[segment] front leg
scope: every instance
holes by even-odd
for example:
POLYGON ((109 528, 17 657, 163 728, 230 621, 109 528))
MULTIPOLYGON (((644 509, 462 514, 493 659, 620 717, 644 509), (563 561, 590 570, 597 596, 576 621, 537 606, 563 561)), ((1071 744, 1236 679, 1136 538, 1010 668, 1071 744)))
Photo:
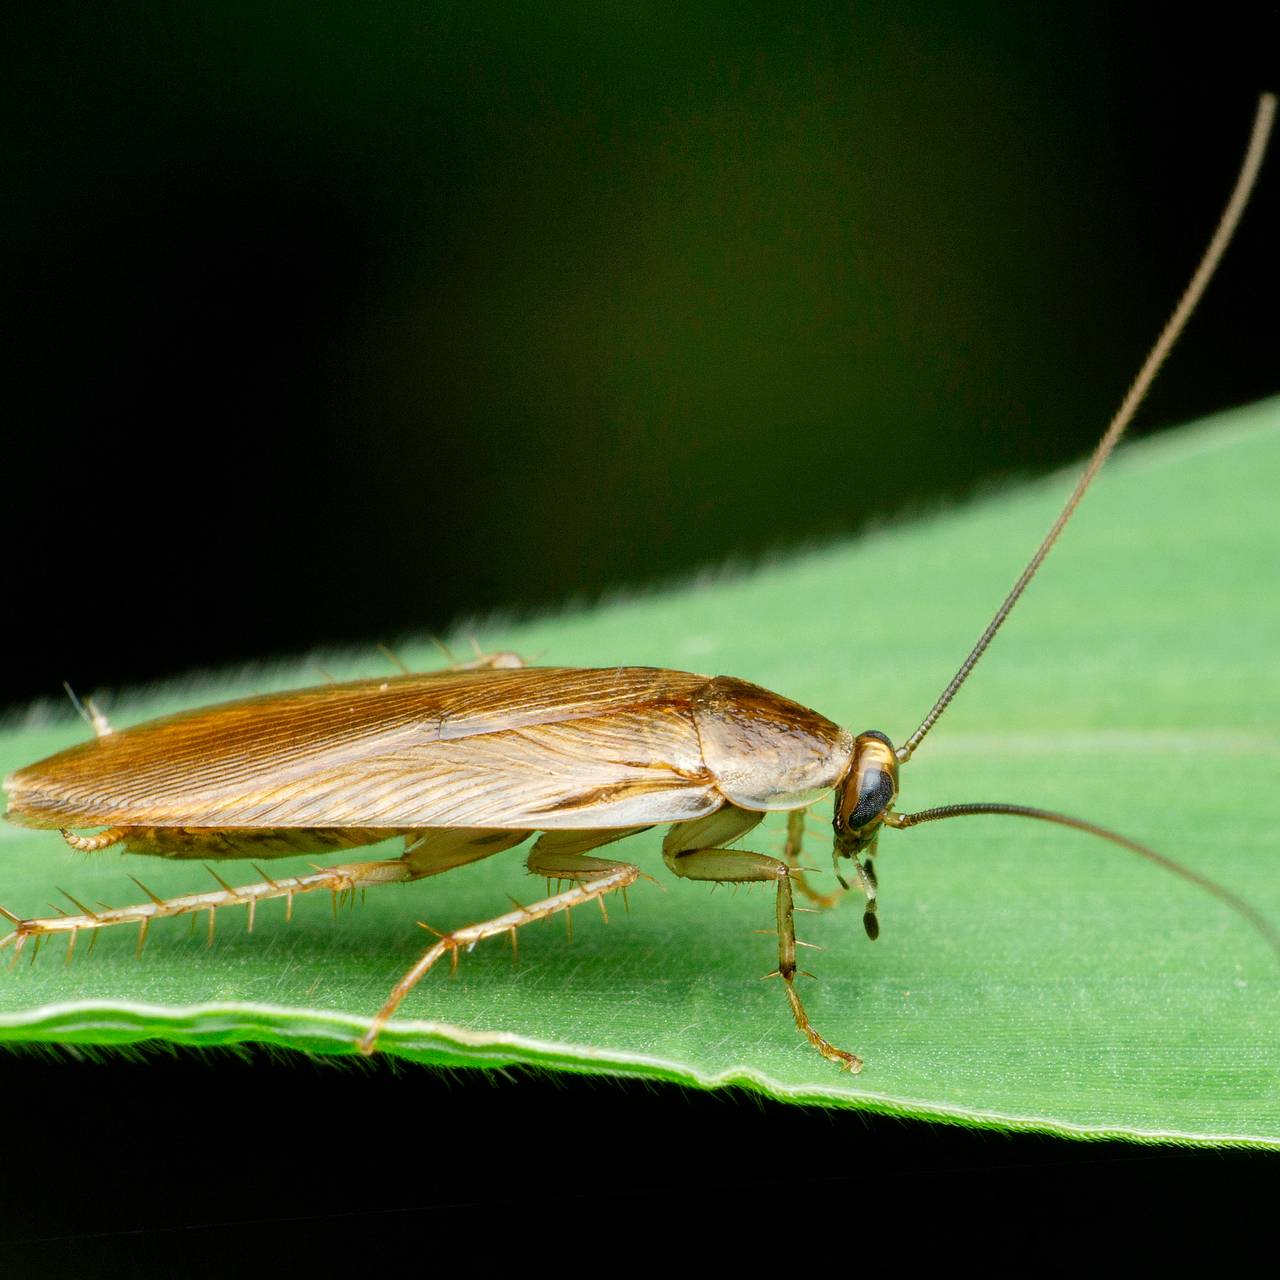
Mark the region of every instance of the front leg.
POLYGON ((799 861, 804 841, 806 810, 791 810, 787 816, 786 839, 784 856, 791 872, 791 878, 795 886, 806 899, 822 909, 832 908, 842 901, 842 892, 824 894, 809 886, 805 872, 799 861))
POLYGON ((813 1028, 794 985, 798 971, 796 957, 798 943, 794 931, 793 871, 781 860, 750 851, 704 846, 704 839, 726 838, 721 832, 738 827, 737 835, 754 826, 764 816, 727 807, 708 818, 674 826, 664 842, 664 860, 675 875, 693 880, 723 883, 776 883, 776 927, 778 942, 778 968, 767 977, 781 977, 797 1027, 821 1055, 854 1073, 862 1068, 861 1058, 830 1043, 813 1028))

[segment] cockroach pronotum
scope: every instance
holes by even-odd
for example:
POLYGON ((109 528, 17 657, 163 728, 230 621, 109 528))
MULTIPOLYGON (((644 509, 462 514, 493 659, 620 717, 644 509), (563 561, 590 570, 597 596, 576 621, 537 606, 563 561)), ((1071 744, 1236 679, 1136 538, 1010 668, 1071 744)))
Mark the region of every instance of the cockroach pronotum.
POLYGON ((526 867, 536 875, 571 885, 532 904, 440 936, 397 983, 358 1044, 367 1054, 404 998, 439 960, 531 923, 627 888, 642 875, 636 866, 590 853, 654 826, 669 827, 662 846, 666 866, 679 878, 725 883, 772 883, 776 888, 777 976, 799 1030, 823 1056, 856 1072, 861 1059, 828 1041, 812 1026, 798 993, 793 887, 814 897, 797 862, 804 810, 834 791, 834 862, 864 895, 866 933, 877 936, 875 855, 881 831, 971 815, 1009 815, 1059 824, 1109 840, 1189 880, 1240 914, 1280 952, 1280 937, 1254 909, 1228 890, 1134 840, 1078 818, 1017 804, 963 802, 906 814, 896 811, 900 774, 988 648, 1120 438, 1209 281, 1236 227, 1260 167, 1275 108, 1274 96, 1263 95, 1236 185, 1201 262, 1053 525, 964 661, 918 727, 897 748, 882 731, 851 733, 812 710, 740 679, 647 668, 571 669, 528 666, 506 653, 432 673, 331 684, 184 712, 117 732, 94 710, 95 738, 8 776, 8 820, 25 826, 58 829, 70 847, 211 860, 339 851, 403 837, 401 857, 339 865, 235 888, 220 879, 217 890, 128 906, 28 920, 0 907, 14 928, 1 942, 18 952, 28 940, 138 924, 140 946, 153 919, 243 905, 251 917, 261 901, 323 889, 340 892, 425 878, 515 847, 536 834, 526 867), (772 811, 787 811, 789 840, 784 860, 734 846, 772 811))

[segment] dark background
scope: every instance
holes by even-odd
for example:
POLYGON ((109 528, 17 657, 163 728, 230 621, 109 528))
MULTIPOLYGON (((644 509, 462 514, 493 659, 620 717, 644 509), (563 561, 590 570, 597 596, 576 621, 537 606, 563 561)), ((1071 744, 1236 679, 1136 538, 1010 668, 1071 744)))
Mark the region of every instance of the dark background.
MULTIPOLYGON (((1166 10, 1112 4, 773 5, 167 4, 30 8, 6 33, 0 79, 0 270, 6 481, 0 512, 7 612, 22 619, 0 703, 148 680, 200 666, 441 630, 468 613, 556 604, 856 529, 1082 456, 1115 406, 1199 253, 1238 164, 1257 91, 1275 83, 1276 42, 1249 10, 1220 6, 1177 24, 1166 10)), ((1280 389, 1275 273, 1280 172, 1273 161, 1226 267, 1141 417, 1142 433, 1280 389)))
MULTIPOLYGON (((1167 8, 1110 4, 598 5, 42 5, 8 21, 0 68, 4 611, 11 651, 0 703, 157 678, 201 666, 444 629, 466 614, 558 604, 856 530, 1080 457, 1097 436, 1194 264, 1235 173, 1258 90, 1280 84, 1263 9, 1225 6, 1173 21, 1167 8)), ((1005 1194, 1048 1184, 1126 1194, 1143 1179, 1182 1195, 1196 1175, 1250 1168, 1249 1159, 1008 1139, 626 1086, 322 1070, 261 1055, 248 1061, 0 1062, 9 1129, 1 1179, 9 1238, 173 1227, 207 1261, 211 1241, 262 1240, 295 1216, 293 1245, 331 1229, 371 1239, 524 1210, 551 1224, 590 1221, 605 1187, 647 1221, 687 1211, 691 1184, 729 1235, 769 1204, 839 1206, 803 1216, 854 1250, 904 1181, 914 1196, 941 1197, 975 1178, 1005 1194), (565 1136, 554 1160, 526 1137, 550 1124, 565 1136), (75 1154, 101 1151, 97 1180, 76 1181, 75 1154), (530 1189, 555 1185, 550 1209, 530 1189)), ((1139 434, 1280 390, 1276 256, 1280 174, 1274 156, 1227 264, 1142 415, 1139 434)), ((83 1268, 113 1238, 67 1245, 83 1268)))

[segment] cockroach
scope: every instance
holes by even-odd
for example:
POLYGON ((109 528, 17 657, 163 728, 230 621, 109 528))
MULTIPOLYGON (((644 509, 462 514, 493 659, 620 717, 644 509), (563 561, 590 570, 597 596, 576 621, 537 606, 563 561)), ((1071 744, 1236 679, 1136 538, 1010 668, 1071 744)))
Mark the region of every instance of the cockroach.
POLYGON ((18 952, 30 938, 86 932, 126 923, 139 925, 139 947, 154 919, 206 911, 242 904, 252 917, 259 902, 328 888, 338 894, 433 876, 535 839, 527 858, 528 872, 559 882, 558 893, 440 936, 401 978, 357 1045, 368 1054, 404 998, 433 966, 490 937, 516 934, 522 926, 628 888, 642 875, 636 865, 591 853, 655 826, 668 827, 661 850, 670 872, 689 880, 776 887, 777 969, 796 1027, 824 1057, 857 1072, 862 1061, 815 1030, 799 997, 793 887, 819 901, 798 864, 804 810, 834 791, 833 866, 845 891, 844 867, 863 897, 865 932, 878 936, 875 858, 880 832, 971 815, 1008 815, 1059 824, 1118 844, 1199 886, 1239 913, 1280 952, 1280 937, 1252 907, 1224 888, 1134 840, 1079 818, 1014 803, 958 803, 911 813, 896 811, 900 774, 969 676, 1033 578, 1118 441, 1200 298, 1234 232, 1260 167, 1275 110, 1275 97, 1263 95, 1237 182, 1201 262, 1053 525, 964 661, 917 728, 898 747, 880 730, 853 734, 814 711, 741 679, 648 668, 568 669, 525 665, 510 653, 458 664, 440 672, 331 684, 188 711, 115 732, 96 709, 90 715, 97 737, 11 774, 6 781, 10 822, 59 830, 71 848, 214 860, 334 852, 403 837, 401 857, 340 865, 236 887, 219 878, 217 890, 132 905, 29 920, 3 910, 15 928, 0 942, 18 952), (768 812, 788 813, 788 845, 782 860, 735 846, 768 812))

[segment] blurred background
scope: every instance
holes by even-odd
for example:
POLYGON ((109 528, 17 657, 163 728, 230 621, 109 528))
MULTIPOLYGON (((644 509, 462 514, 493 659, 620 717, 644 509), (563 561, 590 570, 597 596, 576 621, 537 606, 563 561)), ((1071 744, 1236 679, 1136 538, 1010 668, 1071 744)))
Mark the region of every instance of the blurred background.
MULTIPOLYGON (((1239 160, 1257 91, 1274 83, 1274 42, 1249 9, 1214 8, 1215 25, 1115 3, 918 5, 246 4, 175 6, 144 2, 28 9, 8 25, 0 84, 6 489, 1 509, 7 605, 23 617, 0 703, 147 680, 195 667, 444 630, 467 615, 553 606, 845 534, 1081 457, 1103 426, 1199 254, 1239 160)), ((1280 390, 1275 297, 1280 170, 1273 160, 1225 269, 1142 415, 1138 435, 1280 390)))
MULTIPOLYGON (((851 533, 1080 459, 1100 432, 1194 265, 1234 176, 1259 89, 1276 87, 1274 36, 1259 5, 1194 12, 1112 3, 681 4, 235 3, 202 6, 120 1, 109 6, 34 5, 8 17, 0 62, 0 272, 5 483, 0 512, 10 650, 0 706, 150 680, 199 667, 444 630, 470 614, 555 607, 851 533)), ((891 1191, 910 1175, 904 1214, 931 1188, 1091 1188, 1091 1212, 1131 1201, 1132 1171, 1184 1195, 1205 1171, 1256 1173, 1251 1157, 1005 1137, 628 1085, 502 1075, 338 1070, 261 1051, 199 1059, 156 1052, 137 1061, 6 1057, 0 1089, 9 1100, 0 1238, 39 1239, 40 1274, 94 1274, 89 1255, 169 1268, 179 1238, 187 1274, 214 1274, 211 1246, 299 1249, 323 1220, 378 1242, 434 1224, 481 1228, 531 1202, 513 1171, 529 1160, 558 1198, 531 1204, 545 1222, 606 1183, 650 1220, 669 1201, 672 1169, 697 1163, 701 1205, 750 1193, 817 1199, 847 1240, 868 1169, 891 1191), (99 1146, 123 1123, 140 1140, 106 1146, 115 1177, 79 1181, 53 1131, 99 1146), (568 1137, 530 1155, 520 1138, 551 1121, 568 1137)), ((1274 155, 1223 271, 1140 418, 1139 435, 1280 391, 1276 255, 1280 168, 1274 155)))

